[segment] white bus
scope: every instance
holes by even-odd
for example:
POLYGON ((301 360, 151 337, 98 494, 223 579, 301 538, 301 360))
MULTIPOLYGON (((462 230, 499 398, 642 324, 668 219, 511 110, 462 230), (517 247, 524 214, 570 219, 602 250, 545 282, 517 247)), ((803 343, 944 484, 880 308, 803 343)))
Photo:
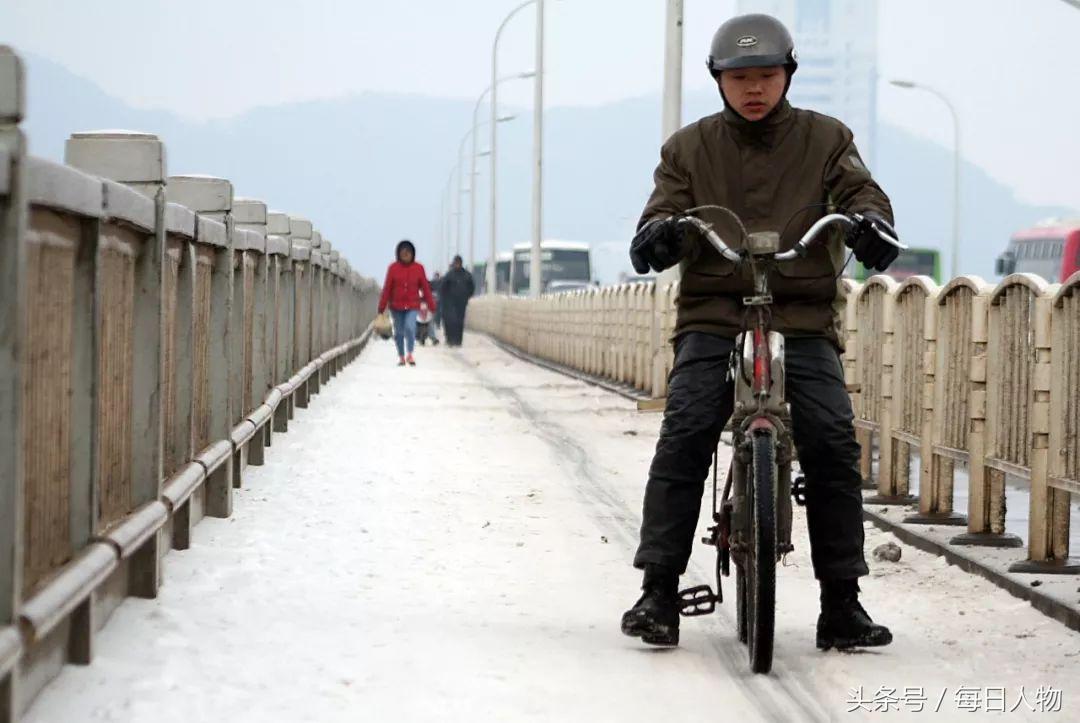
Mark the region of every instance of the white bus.
MULTIPOLYGON (((556 287, 566 288, 569 282, 577 282, 584 286, 592 284, 592 273, 590 248, 588 243, 568 241, 548 240, 541 242, 541 255, 542 271, 541 275, 542 291, 547 291, 552 282, 557 282, 556 287)), ((530 285, 531 242, 514 245, 510 278, 512 295, 525 295, 529 293, 530 285)))
MULTIPOLYGON (((498 254, 496 264, 496 292, 502 294, 508 293, 510 284, 512 259, 512 252, 503 252, 498 254)), ((487 261, 475 265, 473 273, 478 295, 488 293, 486 286, 486 280, 487 261)))

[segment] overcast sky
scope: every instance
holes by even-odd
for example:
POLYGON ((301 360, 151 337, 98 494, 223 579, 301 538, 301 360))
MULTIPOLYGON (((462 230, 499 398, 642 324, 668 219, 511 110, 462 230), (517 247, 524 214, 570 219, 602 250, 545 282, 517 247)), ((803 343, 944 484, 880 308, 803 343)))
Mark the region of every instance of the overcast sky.
MULTIPOLYGON (((134 106, 165 109, 198 120, 231 116, 255 106, 337 96, 371 90, 473 98, 488 85, 494 27, 520 0, 308 0, 304 3, 276 0, 7 0, 0 2, 0 41, 54 60, 134 106)), ((883 78, 900 76, 934 85, 954 99, 960 114, 966 156, 1015 189, 1024 201, 1080 208, 1080 12, 1060 0, 881 0, 879 21, 880 72, 883 78)), ((664 0, 549 0, 547 100, 551 105, 589 105, 658 91, 661 86, 664 0)), ((950 146, 952 130, 946 109, 933 96, 890 88, 883 80, 879 98, 879 117, 950 146)), ((703 62, 713 30, 734 10, 733 0, 686 0, 685 88, 708 88, 703 62)), ((500 53, 501 68, 510 73, 533 67, 533 10, 526 9, 510 22, 500 53)), ((504 85, 507 102, 524 105, 532 102, 529 82, 504 85)))

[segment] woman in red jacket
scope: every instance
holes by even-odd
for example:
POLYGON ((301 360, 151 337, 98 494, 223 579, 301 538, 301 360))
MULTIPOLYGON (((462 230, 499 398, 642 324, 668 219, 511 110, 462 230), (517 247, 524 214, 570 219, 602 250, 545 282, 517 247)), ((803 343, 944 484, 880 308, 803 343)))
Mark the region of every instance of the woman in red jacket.
POLYGON ((393 322, 395 343, 399 357, 399 366, 409 365, 415 366, 413 355, 415 343, 417 315, 422 297, 429 309, 435 311, 436 303, 423 266, 415 260, 415 247, 409 240, 403 240, 396 247, 396 261, 389 266, 379 302, 379 314, 383 313, 389 307, 393 322))

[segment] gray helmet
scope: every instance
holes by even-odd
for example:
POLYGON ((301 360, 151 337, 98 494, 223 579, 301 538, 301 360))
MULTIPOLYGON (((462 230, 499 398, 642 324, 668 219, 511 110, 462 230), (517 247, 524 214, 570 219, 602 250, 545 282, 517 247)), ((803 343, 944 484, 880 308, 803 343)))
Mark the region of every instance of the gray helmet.
POLYGON ((707 60, 707 66, 715 78, 722 70, 753 67, 786 66, 789 76, 795 72, 797 63, 793 39, 786 27, 774 17, 764 14, 748 14, 735 17, 722 24, 713 37, 710 54, 707 60))

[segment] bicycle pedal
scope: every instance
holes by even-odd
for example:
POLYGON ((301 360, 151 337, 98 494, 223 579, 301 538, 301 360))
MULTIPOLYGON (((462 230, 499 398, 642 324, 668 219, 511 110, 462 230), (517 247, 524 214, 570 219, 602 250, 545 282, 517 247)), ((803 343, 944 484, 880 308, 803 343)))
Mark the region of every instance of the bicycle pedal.
POLYGON ((714 612, 718 599, 709 585, 700 585, 679 591, 679 614, 688 617, 710 614, 714 612))

